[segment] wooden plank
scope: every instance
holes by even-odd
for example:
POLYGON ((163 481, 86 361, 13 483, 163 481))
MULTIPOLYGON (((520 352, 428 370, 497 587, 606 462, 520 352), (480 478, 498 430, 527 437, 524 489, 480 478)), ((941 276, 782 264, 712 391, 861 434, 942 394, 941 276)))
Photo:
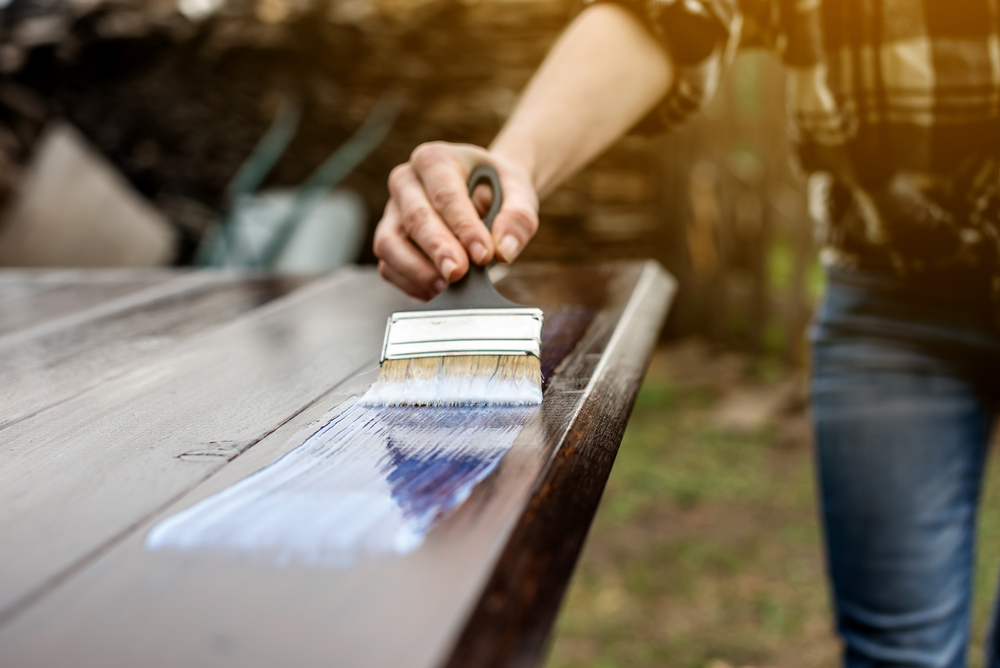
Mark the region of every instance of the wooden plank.
MULTIPOLYGON (((503 650, 493 663, 514 666, 508 659, 527 656, 524 651, 512 653, 478 633, 474 621, 497 607, 522 620, 532 638, 545 637, 552 616, 531 617, 530 610, 536 604, 548 609, 557 604, 590 519, 606 477, 606 466, 581 466, 581 479, 568 479, 564 460, 613 460, 624 422, 674 287, 656 266, 633 263, 588 272, 518 267, 506 282, 509 294, 521 301, 539 304, 578 303, 595 311, 593 321, 552 379, 542 405, 499 466, 460 509, 434 529, 420 548, 404 557, 365 559, 350 569, 315 569, 292 564, 283 568, 193 553, 149 552, 143 539, 152 522, 207 498, 280 458, 316 429, 316 418, 330 419, 345 396, 360 393, 374 379, 375 369, 346 381, 170 507, 148 521, 36 603, 9 620, 0 634, 0 664, 7 666, 99 664, 103 666, 245 665, 431 666, 444 664, 473 637, 479 658, 492 647, 503 650), (548 497, 558 501, 549 508, 555 517, 571 516, 569 539, 548 575, 556 579, 552 586, 522 590, 518 607, 494 599, 497 564, 509 559, 512 535, 526 554, 543 555, 551 546, 543 537, 523 535, 548 497), (585 512, 577 514, 572 505, 583 501, 585 512), (579 487, 577 495, 566 496, 566 487, 579 487)), ((546 519, 548 530, 559 527, 546 519)))
MULTIPOLYGON (((46 331, 23 337, 0 337, 0 429, 60 403, 125 372, 130 365, 144 362, 150 355, 228 321, 302 285, 303 279, 246 276, 235 272, 205 272, 196 280, 173 281, 169 285, 181 284, 171 291, 162 290, 169 284, 162 284, 154 291, 145 290, 130 294, 124 306, 115 299, 110 310, 106 301, 98 314, 83 318, 74 317, 75 326, 42 326, 46 331)), ((13 283, 9 286, 0 284, 0 295, 8 294, 7 288, 25 284, 13 283)))
POLYGON ((60 405, 57 410, 45 411, 0 431, 0 578, 0 609, 7 616, 69 571, 222 467, 227 461, 269 434, 365 363, 373 364, 384 330, 384 316, 410 302, 366 271, 346 270, 264 306, 247 317, 152 357, 149 363, 60 405))
MULTIPOLYGON (((0 349, 9 349, 32 339, 49 335, 53 333, 78 327, 86 323, 170 297, 181 294, 204 285, 209 285, 224 280, 224 275, 210 272, 177 272, 168 280, 154 283, 141 289, 128 291, 127 293, 98 301, 84 308, 75 308, 79 305, 74 301, 65 312, 59 315, 53 313, 40 321, 0 335, 0 349)), ((68 292, 76 291, 89 295, 93 292, 99 293, 104 283, 82 282, 75 286, 67 286, 68 292)), ((26 312, 30 312, 35 307, 29 306, 26 312)))
POLYGON ((88 272, 77 270, 49 271, 0 269, 0 336, 77 312, 107 301, 175 278, 178 273, 164 270, 150 270, 117 272, 103 271, 88 272))
POLYGON ((172 268, 24 268, 0 267, 0 292, 10 284, 34 286, 39 289, 46 287, 56 287, 85 284, 89 285, 144 281, 167 280, 186 271, 172 268))
POLYGON ((587 358, 575 358, 570 362, 583 368, 565 369, 568 376, 589 377, 588 387, 558 450, 541 476, 528 505, 520 517, 447 662, 448 667, 534 666, 540 657, 609 476, 643 376, 659 334, 674 287, 673 282, 661 281, 647 264, 647 272, 639 282, 596 368, 588 373, 587 358))

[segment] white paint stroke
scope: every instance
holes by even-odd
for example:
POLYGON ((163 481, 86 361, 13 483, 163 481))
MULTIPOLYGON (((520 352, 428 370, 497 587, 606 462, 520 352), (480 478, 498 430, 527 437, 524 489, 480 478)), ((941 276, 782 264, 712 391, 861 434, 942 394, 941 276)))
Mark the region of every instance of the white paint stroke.
POLYGON ((418 548, 434 525, 458 507, 497 466, 537 408, 503 406, 375 407, 351 405, 299 446, 274 463, 225 490, 157 524, 146 537, 146 549, 192 552, 221 552, 279 567, 294 565, 322 568, 346 568, 365 556, 404 555, 418 548))

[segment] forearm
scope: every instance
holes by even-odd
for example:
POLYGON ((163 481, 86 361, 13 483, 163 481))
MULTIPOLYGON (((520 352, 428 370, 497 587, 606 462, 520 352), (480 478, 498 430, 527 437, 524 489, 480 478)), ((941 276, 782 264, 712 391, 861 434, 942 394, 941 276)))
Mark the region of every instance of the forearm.
POLYGON ((538 200, 604 150, 655 106, 672 85, 674 68, 668 54, 639 21, 624 8, 608 4, 587 8, 567 29, 532 80, 512 116, 489 150, 473 146, 431 141, 416 148, 407 162, 395 168, 389 178, 390 199, 375 234, 374 249, 382 275, 415 297, 428 299, 465 274, 471 261, 482 266, 495 258, 507 263, 516 258, 538 228, 538 200), (483 161, 497 168, 503 188, 503 205, 490 231, 484 226, 467 192, 466 181, 472 168, 483 161))
POLYGON ((668 54, 631 13, 617 5, 601 4, 589 8, 580 14, 555 45, 525 91, 513 114, 491 146, 492 151, 521 165, 531 174, 536 190, 543 197, 599 154, 649 112, 665 94, 673 82, 674 68, 668 54))

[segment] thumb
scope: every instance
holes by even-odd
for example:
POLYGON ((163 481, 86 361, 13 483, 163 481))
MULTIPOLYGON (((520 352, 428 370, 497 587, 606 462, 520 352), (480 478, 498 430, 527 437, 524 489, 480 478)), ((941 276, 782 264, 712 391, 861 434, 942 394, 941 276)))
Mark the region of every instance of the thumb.
POLYGON ((504 197, 502 206, 493 224, 492 233, 496 249, 496 256, 499 261, 506 263, 512 262, 521 252, 537 231, 539 223, 538 214, 538 197, 532 186, 517 179, 509 179, 503 182, 504 197))

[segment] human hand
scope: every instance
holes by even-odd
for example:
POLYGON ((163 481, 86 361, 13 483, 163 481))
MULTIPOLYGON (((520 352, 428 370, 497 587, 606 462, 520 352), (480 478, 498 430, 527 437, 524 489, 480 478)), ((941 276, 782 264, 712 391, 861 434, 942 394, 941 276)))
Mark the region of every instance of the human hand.
POLYGON ((506 263, 515 259, 538 228, 538 196, 527 169, 512 161, 473 145, 432 142, 417 146, 407 162, 393 169, 388 180, 390 199, 375 232, 374 253, 379 258, 379 274, 412 296, 428 300, 468 272, 470 259, 481 266, 495 258, 506 263), (467 180, 472 169, 483 162, 496 167, 503 190, 503 205, 493 224, 492 235, 479 217, 488 210, 492 195, 488 187, 480 186, 469 198, 467 180))

